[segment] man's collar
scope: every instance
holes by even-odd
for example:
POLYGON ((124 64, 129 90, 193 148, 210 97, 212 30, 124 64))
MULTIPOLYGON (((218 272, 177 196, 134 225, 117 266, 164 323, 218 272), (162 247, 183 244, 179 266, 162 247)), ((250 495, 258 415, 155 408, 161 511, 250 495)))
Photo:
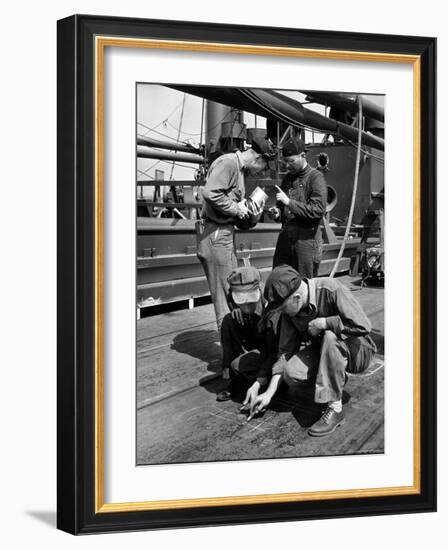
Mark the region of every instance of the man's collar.
POLYGON ((310 164, 308 162, 307 165, 305 167, 298 171, 291 172, 289 173, 291 178, 295 179, 299 177, 301 178, 308 173, 311 169, 312 168, 310 164))
POLYGON ((308 311, 313 311, 313 312, 317 310, 316 299, 316 288, 315 283, 313 279, 303 278, 303 279, 308 286, 308 311))
POLYGON ((262 295, 261 295, 254 312, 257 316, 261 317, 263 313, 264 309, 264 300, 262 295))
POLYGON ((301 170, 296 174, 301 177, 302 177, 306 174, 311 170, 311 167, 309 163, 307 163, 307 165, 301 170))
POLYGON ((239 150, 238 150, 235 152, 239 166, 239 170, 243 170, 244 166, 244 163, 241 151, 239 150))

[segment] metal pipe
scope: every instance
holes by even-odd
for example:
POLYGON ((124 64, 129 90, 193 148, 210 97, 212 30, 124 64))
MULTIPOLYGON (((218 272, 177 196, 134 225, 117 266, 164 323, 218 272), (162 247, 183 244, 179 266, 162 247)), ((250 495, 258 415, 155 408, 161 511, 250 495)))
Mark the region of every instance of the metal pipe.
POLYGON ((214 102, 207 99, 205 109, 205 141, 207 153, 217 151, 219 147, 221 135, 222 122, 229 122, 231 119, 231 110, 229 106, 214 102))
POLYGON ((146 158, 172 161, 176 160, 177 161, 195 164, 199 164, 204 163, 204 157, 200 155, 185 153, 175 153, 153 149, 145 146, 137 145, 137 158, 146 158))
MULTIPOLYGON (((358 107, 356 98, 345 94, 330 92, 302 91, 300 92, 307 95, 306 99, 324 105, 329 105, 332 107, 346 111, 353 115, 357 115, 358 107)), ((377 105, 370 100, 363 97, 363 109, 364 115, 377 121, 384 122, 384 110, 381 106, 377 105)))
MULTIPOLYGON (((304 108, 298 101, 271 90, 243 90, 249 97, 265 105, 272 113, 282 117, 284 121, 294 126, 298 122, 322 132, 332 134, 356 143, 358 136, 357 128, 348 125, 334 120, 309 109, 304 108)), ((362 145, 373 147, 384 151, 384 140, 363 131, 361 133, 361 141, 362 145)))
MULTIPOLYGON (((321 132, 336 135, 356 143, 358 135, 357 129, 338 121, 324 116, 303 106, 300 102, 272 90, 241 88, 226 88, 199 86, 167 86, 169 87, 217 102, 267 118, 283 122, 294 127, 299 128, 306 126, 321 132)), ((361 132, 361 144, 384 151, 384 140, 366 132, 361 132)))
POLYGON ((196 154, 200 154, 201 150, 190 145, 186 144, 174 143, 167 141, 161 140, 157 140, 152 138, 139 136, 137 139, 137 145, 143 145, 141 146, 151 147, 169 150, 176 151, 191 153, 196 154))

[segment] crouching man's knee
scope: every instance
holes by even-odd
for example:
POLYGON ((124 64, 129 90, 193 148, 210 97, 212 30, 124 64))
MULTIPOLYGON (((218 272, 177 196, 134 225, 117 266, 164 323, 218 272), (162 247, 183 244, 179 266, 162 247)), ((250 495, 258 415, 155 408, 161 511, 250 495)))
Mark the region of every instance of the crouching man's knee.
POLYGON ((255 378, 259 368, 260 360, 261 355, 259 349, 256 349, 243 353, 231 361, 230 366, 230 372, 237 375, 249 378, 255 378))
POLYGON ((307 383, 309 379, 310 375, 310 370, 308 366, 300 360, 297 356, 292 356, 289 360, 286 365, 283 372, 283 379, 287 386, 292 388, 301 386, 307 383))
POLYGON ((330 343, 334 343, 338 341, 338 338, 336 334, 331 330, 325 330, 323 333, 322 339, 328 344, 330 343))
POLYGON ((236 374, 240 373, 239 372, 240 356, 239 356, 230 362, 230 371, 236 374))

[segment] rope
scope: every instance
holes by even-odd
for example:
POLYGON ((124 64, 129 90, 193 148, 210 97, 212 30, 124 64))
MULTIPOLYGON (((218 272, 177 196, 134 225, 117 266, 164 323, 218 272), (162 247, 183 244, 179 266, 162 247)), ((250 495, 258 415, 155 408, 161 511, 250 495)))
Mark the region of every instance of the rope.
MULTIPOLYGON (((183 97, 182 108, 180 118, 179 128, 177 136, 177 141, 179 141, 181 129, 183 121, 185 105, 186 101, 186 94, 184 93, 183 97)), ((171 169, 169 180, 171 182, 173 178, 173 174, 176 163, 175 159, 172 164, 171 169)), ((176 154, 176 150, 174 154, 176 154)), ((173 192, 175 195, 174 191, 173 189, 173 192)))
POLYGON ((137 173, 138 172, 142 175, 149 177, 150 179, 154 179, 154 177, 139 169, 137 169, 137 173))
MULTIPOLYGON (((382 164, 384 164, 384 158, 378 156, 373 154, 366 150, 362 148, 361 147, 361 151, 366 155, 375 159, 382 164)), ((351 141, 345 138, 344 137, 349 144, 356 148, 357 148, 357 145, 351 141)))
POLYGON ((345 248, 352 222, 359 178, 359 174, 361 151, 362 125, 362 100, 361 96, 357 96, 358 102, 358 141, 355 171, 354 183, 350 208, 349 215, 344 236, 336 261, 330 274, 330 277, 334 277, 338 267, 345 248))
MULTIPOLYGON (((169 114, 169 115, 162 120, 152 129, 148 129, 148 131, 152 131, 160 126, 166 122, 168 122, 168 120, 180 107, 182 103, 182 101, 178 103, 178 104, 169 114)), ((146 132, 144 135, 145 135, 148 133, 146 132)))
MULTIPOLYGON (((177 143, 181 143, 184 144, 186 143, 177 140, 171 136, 168 135, 158 131, 154 129, 149 127, 143 123, 139 122, 137 122, 137 124, 142 126, 147 129, 158 134, 163 137, 167 138, 177 143)), ((140 134, 137 134, 141 136, 141 137, 145 137, 147 134, 144 136, 140 134)))
MULTIPOLYGON (((228 116, 228 112, 217 124, 210 128, 208 128, 208 132, 216 128, 222 124, 228 116)), ((194 133, 183 131, 182 129, 181 134, 193 136, 201 136, 201 133, 194 133)), ((168 121, 168 125, 173 129, 177 131, 180 129, 169 122, 168 121)))
POLYGON ((205 107, 205 100, 203 97, 202 101, 201 112, 201 124, 200 141, 200 145, 204 144, 203 143, 203 129, 204 125, 205 107))
POLYGON ((150 178, 149 174, 147 174, 149 171, 161 162, 163 161, 159 160, 158 161, 154 163, 143 171, 142 170, 138 170, 143 174, 141 175, 148 175, 150 178))

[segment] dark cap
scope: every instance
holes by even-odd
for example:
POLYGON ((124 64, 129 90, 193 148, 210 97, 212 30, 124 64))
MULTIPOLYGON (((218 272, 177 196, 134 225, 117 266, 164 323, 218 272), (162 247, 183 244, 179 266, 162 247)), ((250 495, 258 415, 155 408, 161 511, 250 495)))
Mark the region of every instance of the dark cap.
POLYGON ((267 162, 270 169, 273 170, 275 169, 275 163, 274 161, 276 157, 276 152, 272 144, 269 140, 263 138, 257 137, 252 138, 251 146, 254 151, 264 157, 267 162))
POLYGON ((232 297, 236 304, 240 304, 250 302, 257 302, 260 298, 261 295, 260 290, 260 285, 261 277, 259 271, 254 267, 248 266, 234 269, 228 278, 229 287, 232 297))
POLYGON ((307 152, 308 150, 305 145, 302 139, 298 138, 290 138, 283 144, 282 149, 282 153, 283 157, 287 157, 300 154, 303 152, 307 152))
POLYGON ((265 286, 264 295, 270 304, 274 304, 279 305, 299 288, 302 281, 302 278, 298 272, 290 266, 285 264, 283 264, 275 268, 274 268, 267 280, 265 286))

